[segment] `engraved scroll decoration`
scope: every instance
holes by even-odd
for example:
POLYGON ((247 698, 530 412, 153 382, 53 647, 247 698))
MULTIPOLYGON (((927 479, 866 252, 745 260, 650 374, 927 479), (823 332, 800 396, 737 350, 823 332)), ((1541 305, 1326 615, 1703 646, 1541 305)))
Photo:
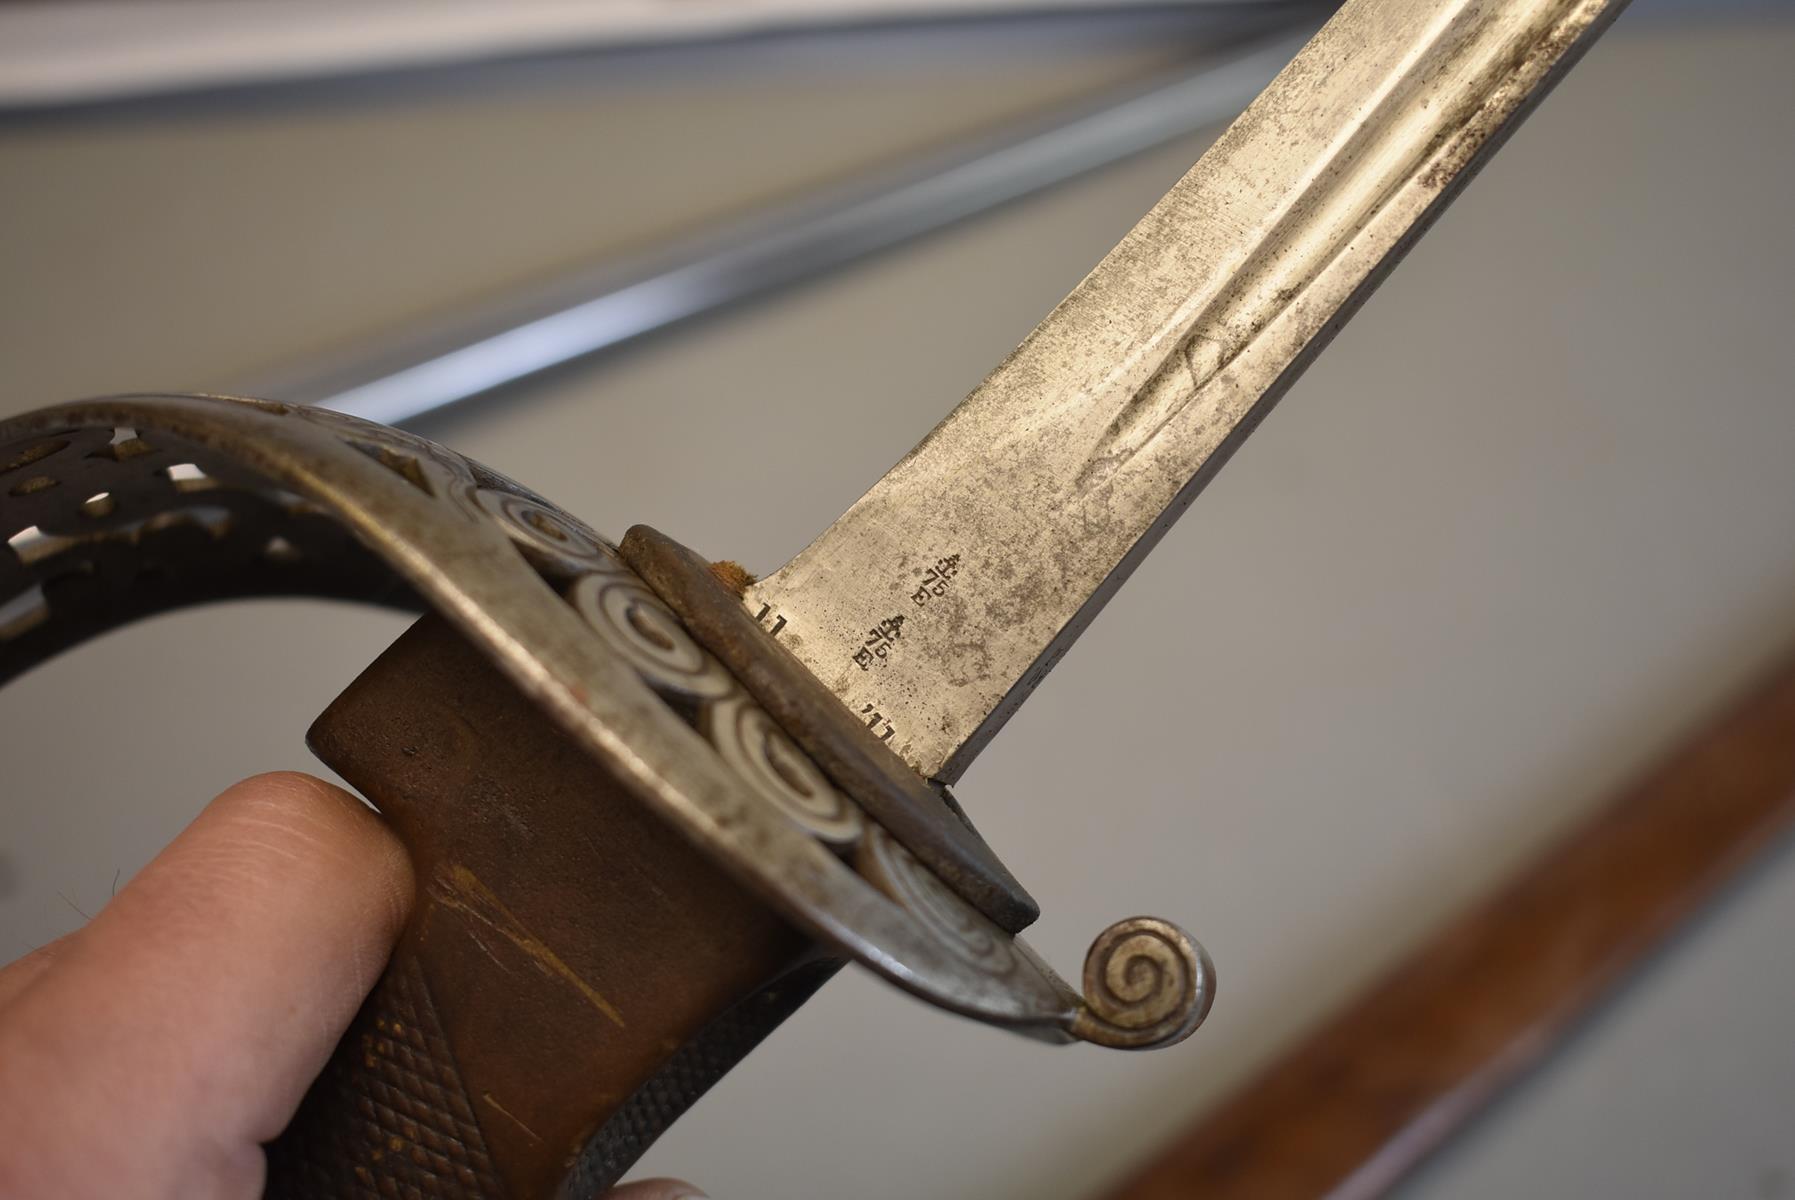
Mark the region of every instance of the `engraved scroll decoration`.
MULTIPOLYGON (((912 932, 1006 990, 1032 995, 1035 1011, 1062 1011, 1057 1023, 1071 1036, 1120 1047, 1164 1044, 1186 1035, 1207 1011, 1213 975, 1199 947, 1176 926, 1143 918, 1113 927, 1097 939, 1086 965, 1083 1003, 1026 950, 940 880, 828 780, 719 661, 701 646, 604 538, 528 489, 424 438, 325 410, 220 398, 170 398, 172 428, 148 430, 95 422, 60 427, 23 417, 0 428, 0 683, 85 638, 144 615, 206 600, 254 595, 318 595, 419 609, 417 593, 328 506, 276 485, 240 452, 212 446, 203 416, 207 408, 244 408, 327 433, 429 499, 432 521, 496 524, 529 568, 553 585, 599 639, 634 670, 679 718, 701 733, 753 801, 833 851, 846 870, 907 917, 912 932)), ((953 998, 918 986, 928 999, 954 1007, 953 998)), ((157 398, 130 399, 156 412, 157 398)))

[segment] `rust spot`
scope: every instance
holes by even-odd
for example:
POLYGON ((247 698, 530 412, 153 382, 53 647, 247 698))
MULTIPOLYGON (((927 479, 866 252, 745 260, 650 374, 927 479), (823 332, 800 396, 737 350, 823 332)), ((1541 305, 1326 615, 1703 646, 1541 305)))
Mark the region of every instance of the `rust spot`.
POLYGON ((111 456, 116 461, 122 462, 153 452, 155 448, 141 438, 132 438, 109 447, 112 452, 111 456))
POLYGON ((0 473, 10 472, 39 461, 65 448, 69 443, 62 439, 52 439, 29 447, 3 466, 0 466, 0 473))
POLYGON ((756 577, 734 560, 721 560, 709 564, 710 573, 727 589, 738 597, 744 595, 748 587, 756 581, 756 577))

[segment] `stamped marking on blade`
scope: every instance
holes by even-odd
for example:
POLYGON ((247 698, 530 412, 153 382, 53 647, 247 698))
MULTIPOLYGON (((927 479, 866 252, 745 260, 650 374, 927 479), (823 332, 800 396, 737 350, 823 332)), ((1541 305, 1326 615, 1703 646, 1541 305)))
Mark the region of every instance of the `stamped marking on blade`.
POLYGON ((858 713, 871 731, 883 741, 890 742, 896 733, 896 728, 884 714, 872 702, 860 706, 858 713))
POLYGON ((953 782, 1158 539, 1508 129, 1624 6, 1624 0, 1349 0, 1207 155, 971 395, 806 550, 749 589, 744 602, 789 621, 784 644, 852 710, 898 727, 892 746, 921 775, 953 782), (901 642, 867 644, 868 629, 906 610, 901 642))
POLYGON ((756 621, 768 630, 769 634, 777 638, 788 623, 784 617, 774 613, 770 605, 762 604, 756 615, 756 621))
POLYGON ((868 671, 876 664, 883 664, 887 659, 895 643, 900 639, 903 625, 906 619, 903 614, 898 613, 876 623, 868 631, 862 645, 851 655, 851 661, 862 671, 868 671))
POLYGON ((939 598, 945 595, 960 570, 960 555, 956 553, 938 559, 934 565, 922 573, 921 582, 911 596, 911 601, 918 606, 926 606, 931 597, 939 598))

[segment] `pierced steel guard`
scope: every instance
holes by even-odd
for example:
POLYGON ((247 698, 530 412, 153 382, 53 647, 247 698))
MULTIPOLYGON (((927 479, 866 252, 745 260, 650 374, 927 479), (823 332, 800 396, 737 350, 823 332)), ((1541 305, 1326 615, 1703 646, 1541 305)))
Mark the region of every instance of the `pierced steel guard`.
POLYGON ((428 440, 323 410, 223 397, 128 396, 42 409, 0 425, 0 682, 88 637, 154 611, 229 597, 305 594, 430 610, 313 727, 313 747, 378 806, 410 848, 419 880, 418 908, 384 977, 271 1157, 271 1195, 587 1196, 617 1178, 660 1131, 844 961, 854 959, 933 1004, 1041 1039, 1141 1049, 1181 1041, 1206 1015, 1214 973, 1201 948, 1176 925, 1147 917, 1118 922, 1092 944, 1080 997, 1014 937, 1036 910, 950 801, 902 764, 752 620, 700 559, 650 530, 635 529, 620 549, 530 491, 428 440))
POLYGON ((599 1189, 842 962, 855 959, 934 1004, 1033 1036, 1138 1049, 1181 1040, 1207 1013, 1214 975, 1199 946, 1175 926, 1145 917, 1118 923, 1094 942, 1079 996, 1015 938, 1037 910, 933 779, 955 779, 1170 523, 1489 154, 1624 6, 1624 0, 1349 0, 1207 154, 959 408, 793 561, 746 593, 758 618, 689 551, 642 527, 615 547, 528 491, 424 440, 320 410, 212 397, 124 397, 54 408, 0 424, 0 679, 138 614, 225 596, 309 593, 431 609, 332 705, 310 732, 315 750, 373 801, 409 848, 419 883, 417 905, 387 971, 269 1159, 277 1195, 578 1196, 599 1189), (875 674, 862 633, 870 620, 895 641, 875 674), (870 712, 891 745, 857 722, 870 712))

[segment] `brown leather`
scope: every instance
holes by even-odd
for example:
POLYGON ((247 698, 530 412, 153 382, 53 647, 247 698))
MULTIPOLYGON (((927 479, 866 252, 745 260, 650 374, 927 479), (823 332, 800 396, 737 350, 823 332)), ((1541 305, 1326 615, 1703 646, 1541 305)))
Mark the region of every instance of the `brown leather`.
POLYGON ((270 1196, 423 1196, 489 1200, 589 1193, 609 1183, 665 1124, 784 1016, 828 971, 787 975, 814 958, 809 942, 648 812, 438 617, 424 617, 379 658, 321 717, 309 734, 314 751, 377 807, 410 849, 419 883, 416 909, 386 973, 287 1132, 270 1149, 270 1196))

